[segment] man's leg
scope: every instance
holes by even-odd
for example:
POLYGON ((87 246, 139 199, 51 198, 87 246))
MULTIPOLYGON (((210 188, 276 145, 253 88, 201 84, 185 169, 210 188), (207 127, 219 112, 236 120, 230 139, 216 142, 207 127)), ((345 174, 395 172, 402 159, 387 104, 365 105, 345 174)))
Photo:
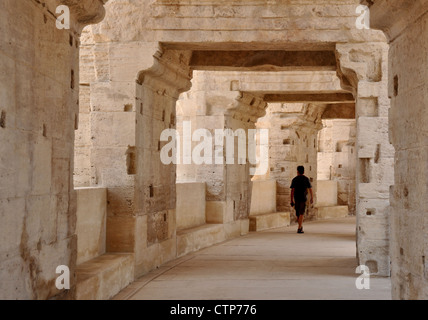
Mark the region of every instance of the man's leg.
POLYGON ((297 204, 296 205, 296 211, 297 209, 299 213, 298 218, 298 227, 300 231, 302 231, 303 225, 304 215, 306 207, 306 203, 305 202, 301 202, 297 204))
POLYGON ((295 206, 294 207, 296 214, 296 219, 298 223, 298 230, 300 230, 300 214, 301 216, 300 208, 300 204, 299 202, 295 202, 295 206))
POLYGON ((298 219, 299 229, 302 229, 303 222, 304 218, 304 214, 300 214, 299 218, 298 219))

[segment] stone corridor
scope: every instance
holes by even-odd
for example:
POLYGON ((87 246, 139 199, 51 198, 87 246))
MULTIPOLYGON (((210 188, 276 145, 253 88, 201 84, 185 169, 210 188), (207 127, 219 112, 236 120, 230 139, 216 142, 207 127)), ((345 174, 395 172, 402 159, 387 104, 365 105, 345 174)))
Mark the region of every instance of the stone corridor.
POLYGON ((271 299, 334 298, 418 300, 428 298, 428 25, 428 0, 74 0, 0 0, 0 299, 21 300, 46 300, 178 298, 250 298, 271 299), (297 237, 294 229, 295 218, 290 203, 290 182, 302 164, 314 190, 314 205, 307 207, 304 237, 297 237), (356 265, 369 267, 372 290, 354 290, 356 265))
POLYGON ((355 217, 344 218, 310 222, 304 225, 305 235, 296 234, 295 226, 248 234, 241 238, 230 240, 174 260, 138 279, 113 298, 117 300, 127 299, 132 300, 342 300, 391 300, 391 286, 389 278, 370 278, 370 289, 357 289, 356 280, 362 273, 356 274, 357 261, 355 254, 355 217))

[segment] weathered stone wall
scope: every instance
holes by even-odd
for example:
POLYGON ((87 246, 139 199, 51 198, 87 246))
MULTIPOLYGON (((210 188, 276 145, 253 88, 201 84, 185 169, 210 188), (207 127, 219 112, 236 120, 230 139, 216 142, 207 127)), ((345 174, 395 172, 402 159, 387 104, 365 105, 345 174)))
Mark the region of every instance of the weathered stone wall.
POLYGON ((389 235, 390 216, 389 211, 389 188, 394 182, 393 168, 394 158, 394 147, 389 143, 388 134, 388 114, 390 106, 390 101, 387 94, 388 74, 388 54, 389 46, 384 43, 369 42, 364 44, 337 44, 336 51, 339 66, 338 71, 343 80, 343 86, 353 88, 356 99, 356 122, 357 126, 356 137, 357 162, 356 169, 357 252, 360 263, 369 267, 371 274, 382 276, 390 276, 389 235))
POLYGON ((408 299, 428 299, 428 253, 426 229, 428 225, 428 204, 427 200, 428 190, 428 138, 426 126, 428 118, 427 108, 428 104, 428 49, 427 45, 428 23, 428 16, 426 12, 423 17, 404 31, 402 35, 394 40, 391 45, 390 62, 390 93, 393 105, 390 115, 390 136, 396 150, 395 174, 395 184, 391 194, 393 206, 393 218, 392 229, 394 245, 391 251, 393 262, 393 298, 408 299), (407 58, 411 53, 411 59, 407 58))
MULTIPOLYGON (((228 6, 214 1, 170 0, 110 0, 107 5, 108 13, 105 21, 87 31, 81 60, 85 70, 80 82, 82 93, 79 97, 79 33, 85 24, 98 21, 103 17, 102 0, 66 1, 72 12, 71 31, 55 29, 55 8, 61 1, 3 0, 0 5, 1 59, 0 155, 1 159, 0 207, 2 247, 0 264, 1 298, 49 298, 60 294, 54 287, 55 269, 58 264, 68 265, 73 273, 76 260, 75 211, 76 204, 72 174, 76 158, 76 185, 108 187, 107 249, 111 251, 135 252, 136 276, 141 274, 175 257, 175 165, 163 166, 159 158, 160 145, 159 136, 163 128, 175 128, 175 104, 180 93, 190 88, 192 53, 196 50, 223 50, 289 50, 318 52, 320 58, 307 65, 297 58, 292 65, 271 65, 268 53, 241 66, 251 70, 275 71, 296 68, 333 69, 331 64, 322 65, 333 51, 336 55, 343 87, 353 91, 357 100, 357 184, 358 250, 360 262, 368 265, 374 274, 389 275, 389 185, 393 184, 394 149, 387 144, 389 100, 386 94, 387 48, 382 32, 355 28, 357 0, 325 0, 321 1, 291 0, 285 3, 257 0, 244 5, 239 0, 229 1, 228 6), (74 131, 79 125, 79 112, 81 118, 75 157, 73 153, 74 131)), ((424 201, 417 196, 426 186, 424 171, 424 111, 426 87, 426 44, 423 40, 426 33, 426 0, 404 10, 408 19, 395 19, 397 26, 389 29, 393 43, 391 64, 390 91, 395 106, 389 115, 393 121, 391 139, 397 149, 396 168, 401 170, 395 176, 393 234, 397 239, 393 248, 395 295, 401 297, 421 297, 426 254, 423 247, 413 246, 421 240, 422 228, 411 239, 407 235, 423 225, 424 201), (408 56, 407 48, 412 48, 415 62, 397 59, 408 56), (413 226, 408 226, 402 218, 415 217, 413 226), (417 21, 411 28, 405 29, 407 21, 417 21), (399 108, 413 101, 415 108, 399 108), (411 285, 408 289, 404 284, 406 278, 411 285)), ((289 138, 298 142, 301 157, 288 159, 294 165, 279 165, 287 172, 298 163, 309 164, 308 175, 317 156, 311 145, 317 130, 305 128, 303 137, 288 131, 289 138)), ((232 128, 239 128, 245 117, 243 111, 231 115, 222 123, 232 128)), ((230 205, 241 199, 242 190, 235 185, 229 199, 230 205)), ((237 66, 226 51, 228 65, 210 66, 213 70, 237 66)), ((284 183, 282 199, 288 201, 284 183)), ((234 177, 225 184, 236 182, 234 177)), ((385 3, 378 0, 369 3, 385 3)))
POLYGON ((95 71, 95 54, 92 47, 87 44, 93 44, 90 34, 87 30, 89 26, 82 31, 81 41, 86 44, 80 47, 79 62, 79 109, 78 128, 75 133, 75 141, 74 145, 75 149, 74 160, 74 187, 88 187, 96 183, 95 167, 91 163, 91 153, 93 136, 92 135, 92 123, 91 118, 93 114, 91 106, 91 85, 95 80, 96 76, 95 71))
POLYGON ((356 165, 356 151, 355 147, 356 129, 356 124, 355 120, 323 120, 323 128, 318 135, 318 180, 330 180, 337 181, 338 191, 337 205, 347 205, 349 209, 349 214, 355 215, 356 206, 355 189, 356 165))
POLYGON ((390 189, 391 207, 391 252, 392 294, 394 299, 428 299, 427 242, 428 237, 426 232, 428 207, 427 202, 428 184, 427 151, 428 143, 426 126, 427 122, 428 88, 428 43, 427 39, 428 29, 428 1, 414 1, 410 2, 377 0, 370 4, 372 27, 384 30, 390 42, 389 63, 389 95, 391 99, 389 134, 391 142, 395 148, 395 185, 390 189))
POLYGON ((100 21, 104 12, 100 1, 68 1, 71 13, 71 30, 57 30, 55 11, 60 1, 5 0, 0 2, 0 98, 1 102, 0 113, 0 235, 1 242, 0 257, 0 299, 46 299, 54 297, 73 297, 75 283, 74 272, 76 263, 77 239, 75 234, 76 214, 76 198, 73 188, 73 150, 74 132, 79 114, 79 34, 85 23, 100 21), (71 291, 60 291, 55 287, 56 269, 60 264, 70 267, 71 281, 71 291))
MULTIPOLYGON (((175 166, 161 167, 158 155, 159 135, 165 121, 168 127, 172 122, 168 117, 172 112, 179 92, 188 90, 192 69, 224 70, 239 67, 247 71, 322 70, 335 71, 337 58, 345 89, 361 94, 359 98, 371 98, 373 94, 360 88, 359 82, 378 82, 380 50, 374 48, 385 43, 385 36, 379 31, 359 30, 355 27, 357 0, 331 0, 320 3, 297 0, 281 3, 259 0, 243 5, 242 1, 231 1, 227 6, 211 1, 133 1, 110 0, 106 5, 108 14, 103 23, 89 29, 94 43, 87 42, 95 57, 95 80, 90 84, 91 110, 98 110, 99 114, 91 117, 92 144, 90 153, 91 181, 108 187, 109 215, 107 229, 108 246, 111 250, 140 252, 136 257, 137 264, 144 267, 136 268, 136 273, 140 274, 174 255, 168 242, 174 237, 174 228, 175 166), (291 59, 278 59, 278 55, 264 52, 259 60, 253 55, 240 66, 234 59, 237 50, 279 50, 291 59), (311 50, 309 62, 298 58, 304 50, 311 50), (210 65, 211 56, 219 65, 210 65), (193 59, 195 51, 200 59, 193 59), (375 63, 370 57, 374 51, 375 63), (141 71, 142 80, 137 74, 141 71)), ((367 246, 360 241, 361 252, 375 250, 370 254, 384 256, 382 265, 387 265, 388 248, 386 241, 376 250, 379 241, 367 246)), ((359 106, 369 113, 376 109, 375 99, 366 99, 367 105, 360 99, 359 106)), ((316 132, 308 132, 302 146, 316 138, 316 132)), ((302 152, 303 158, 299 162, 310 163, 312 154, 302 152)), ((379 186, 387 190, 389 181, 380 179, 375 189, 379 186)), ((382 220, 379 227, 384 235, 389 225, 382 220)), ((365 193, 356 198, 369 198, 378 196, 365 193)), ((365 118, 360 120, 360 129, 366 123, 365 118)), ((362 146, 368 142, 360 136, 362 146)), ((312 158, 316 163, 316 149, 312 158)), ((241 191, 233 196, 240 198, 241 191)), ((382 129, 385 120, 382 114, 382 129)))

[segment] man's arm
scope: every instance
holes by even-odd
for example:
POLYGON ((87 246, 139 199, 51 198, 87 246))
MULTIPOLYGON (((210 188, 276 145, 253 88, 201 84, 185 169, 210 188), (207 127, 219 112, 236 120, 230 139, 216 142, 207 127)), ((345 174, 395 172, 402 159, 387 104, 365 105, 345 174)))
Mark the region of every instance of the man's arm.
POLYGON ((294 193, 295 189, 293 187, 291 190, 291 197, 290 195, 291 199, 291 202, 290 203, 293 208, 294 204, 294 193))
POLYGON ((311 197, 310 201, 312 205, 313 203, 313 193, 312 188, 309 188, 309 192, 311 197))

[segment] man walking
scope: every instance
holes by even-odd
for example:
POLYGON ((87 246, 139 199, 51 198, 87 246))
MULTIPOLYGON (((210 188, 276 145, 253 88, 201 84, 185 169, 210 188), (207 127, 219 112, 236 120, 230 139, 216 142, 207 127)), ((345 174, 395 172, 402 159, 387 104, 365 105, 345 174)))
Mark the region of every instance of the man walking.
POLYGON ((304 215, 306 208, 307 197, 308 189, 311 197, 310 202, 313 205, 313 197, 312 186, 309 179, 304 175, 304 170, 305 170, 303 166, 299 166, 297 169, 297 176, 292 180, 291 189, 291 206, 295 208, 298 224, 298 233, 303 233, 303 225, 302 227, 304 215))

